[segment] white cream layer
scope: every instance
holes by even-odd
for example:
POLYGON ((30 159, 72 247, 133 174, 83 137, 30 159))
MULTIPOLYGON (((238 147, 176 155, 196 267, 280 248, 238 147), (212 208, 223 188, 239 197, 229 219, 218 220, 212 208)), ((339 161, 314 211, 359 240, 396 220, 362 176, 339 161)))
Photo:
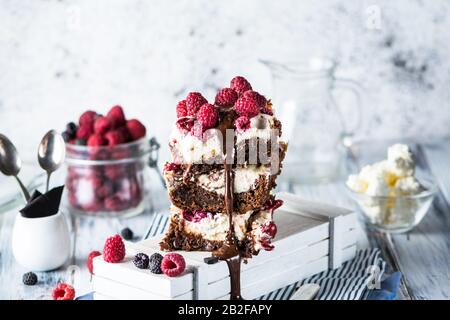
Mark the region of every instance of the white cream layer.
POLYGON ((171 150, 174 162, 177 163, 189 164, 198 163, 223 163, 222 137, 221 132, 217 129, 209 129, 204 132, 203 139, 201 139, 189 133, 184 133, 175 126, 172 130, 170 138, 169 146, 171 150))
MULTIPOLYGON (((239 193, 246 192, 254 188, 258 179, 262 177, 268 177, 270 174, 270 167, 251 165, 237 168, 234 172, 235 173, 234 182, 234 193, 239 193)), ((198 185, 206 190, 211 192, 215 192, 221 195, 225 194, 225 186, 224 171, 220 170, 209 174, 204 174, 200 175, 197 179, 198 185)))
POLYGON ((255 138, 259 138, 263 140, 271 140, 271 131, 274 127, 274 116, 268 115, 262 113, 250 119, 250 127, 246 130, 236 130, 236 143, 247 140, 255 138))

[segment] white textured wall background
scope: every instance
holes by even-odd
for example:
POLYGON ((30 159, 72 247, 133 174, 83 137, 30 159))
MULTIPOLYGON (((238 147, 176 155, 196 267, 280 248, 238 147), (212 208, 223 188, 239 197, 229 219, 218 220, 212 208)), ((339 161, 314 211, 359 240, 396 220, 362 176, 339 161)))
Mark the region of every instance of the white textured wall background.
POLYGON ((189 90, 205 91, 210 99, 214 89, 224 85, 236 74, 246 75, 256 88, 270 96, 270 75, 256 60, 263 57, 282 59, 321 54, 335 57, 340 63, 339 73, 358 78, 364 85, 367 92, 363 126, 358 135, 374 137, 435 137, 449 134, 450 110, 450 2, 444 0, 350 1, 329 0, 323 1, 272 0, 230 1, 190 0, 169 1, 157 0, 61 0, 0 0, 0 131, 13 139, 26 158, 33 158, 39 138, 51 127, 60 128, 87 108, 94 108, 101 111, 114 104, 122 104, 130 116, 142 118, 152 133, 165 140, 174 117, 174 105, 189 90), (380 10, 379 30, 369 23, 374 16, 373 8, 380 10))

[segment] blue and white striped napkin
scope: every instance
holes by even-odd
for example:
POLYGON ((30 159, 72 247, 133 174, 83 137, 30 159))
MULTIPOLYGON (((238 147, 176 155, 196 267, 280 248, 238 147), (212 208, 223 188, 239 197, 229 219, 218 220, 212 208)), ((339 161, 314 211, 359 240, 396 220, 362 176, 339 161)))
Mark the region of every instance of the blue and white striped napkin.
MULTIPOLYGON (((325 271, 287 286, 271 292, 258 298, 260 300, 287 300, 296 290, 300 286, 307 283, 315 283, 319 285, 320 289, 315 299, 324 300, 357 300, 362 299, 367 291, 369 283, 375 280, 379 282, 385 270, 386 264, 382 259, 379 249, 366 249, 358 251, 355 258, 346 262, 338 269, 325 271)), ((156 214, 144 238, 152 237, 164 233, 169 224, 169 220, 168 215, 156 214)))

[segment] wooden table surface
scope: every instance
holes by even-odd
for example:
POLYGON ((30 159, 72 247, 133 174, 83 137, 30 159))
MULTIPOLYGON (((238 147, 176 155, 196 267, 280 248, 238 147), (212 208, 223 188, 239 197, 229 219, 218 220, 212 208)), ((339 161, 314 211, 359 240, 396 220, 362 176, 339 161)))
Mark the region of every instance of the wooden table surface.
MULTIPOLYGON (((358 243, 359 249, 371 246, 380 248, 388 265, 388 271, 400 270, 404 276, 398 296, 401 299, 450 299, 450 141, 442 141, 434 144, 410 144, 413 148, 420 169, 431 172, 438 180, 439 192, 430 211, 419 225, 409 233, 396 235, 389 235, 368 230, 361 221, 358 243)), ((66 266, 55 271, 38 273, 40 284, 30 287, 24 286, 21 281, 23 273, 28 271, 16 263, 11 253, 11 236, 12 226, 18 207, 0 215, 0 299, 50 299, 52 289, 58 281, 73 283, 78 295, 91 292, 90 276, 85 266, 88 253, 93 250, 101 250, 106 237, 119 232, 125 226, 130 227, 136 235, 136 240, 142 237, 151 221, 153 212, 166 212, 169 204, 165 191, 161 186, 156 174, 152 174, 152 199, 154 211, 129 219, 103 219, 72 217, 72 234, 74 246, 71 259, 66 266)), ((340 181, 317 185, 291 185, 286 182, 279 183, 279 189, 293 192, 306 199, 352 208, 354 205, 348 197, 343 182, 348 171, 355 171, 357 166, 375 161, 372 152, 366 152, 357 146, 347 154, 344 172, 340 181)), ((379 149, 384 151, 389 142, 382 142, 379 149)), ((363 145, 371 148, 373 144, 363 145)))

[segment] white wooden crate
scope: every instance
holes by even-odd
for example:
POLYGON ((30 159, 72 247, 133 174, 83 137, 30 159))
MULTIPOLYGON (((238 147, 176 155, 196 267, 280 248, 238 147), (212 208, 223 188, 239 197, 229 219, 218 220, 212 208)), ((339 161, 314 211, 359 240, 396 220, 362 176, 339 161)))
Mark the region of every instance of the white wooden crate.
MULTIPOLYGON (((307 277, 326 270, 337 268, 344 262, 354 257, 356 250, 356 216, 352 211, 345 209, 302 200, 293 194, 279 193, 276 197, 285 201, 284 205, 275 212, 274 219, 277 225, 278 233, 274 242, 275 249, 271 252, 263 251, 241 266, 241 284, 242 296, 247 299, 252 299, 307 277)), ((181 276, 172 278, 162 275, 154 275, 150 271, 136 268, 131 261, 134 254, 140 251, 149 254, 160 252, 159 247, 161 236, 134 243, 127 243, 127 256, 124 262, 116 264, 105 263, 101 257, 94 258, 94 289, 98 298, 133 299, 228 299, 230 290, 229 275, 226 263, 222 261, 211 265, 204 263, 204 258, 210 256, 210 252, 188 252, 180 251, 187 263, 187 269, 181 276)))

